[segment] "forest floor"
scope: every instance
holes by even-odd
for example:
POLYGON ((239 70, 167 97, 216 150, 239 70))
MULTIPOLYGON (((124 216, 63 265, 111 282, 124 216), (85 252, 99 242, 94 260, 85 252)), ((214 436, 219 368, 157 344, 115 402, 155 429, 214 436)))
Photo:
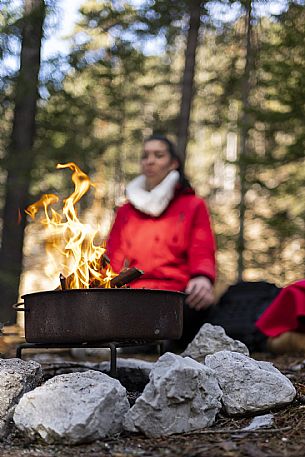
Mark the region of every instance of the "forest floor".
MULTIPOLYGON (((268 353, 250 354, 255 359, 269 361, 292 381, 296 388, 298 394, 292 404, 280 410, 267 412, 273 414, 273 424, 268 428, 263 428, 248 432, 240 430, 251 422, 251 418, 230 418, 220 414, 213 427, 194 432, 159 438, 148 438, 140 434, 125 433, 93 443, 74 446, 48 445, 38 441, 30 442, 22 436, 13 436, 0 444, 0 457, 53 457, 57 456, 70 457, 90 456, 95 457, 221 457, 305 457, 305 363, 304 356, 272 356, 268 353)), ((14 349, 11 345, 4 357, 14 357, 14 349)))

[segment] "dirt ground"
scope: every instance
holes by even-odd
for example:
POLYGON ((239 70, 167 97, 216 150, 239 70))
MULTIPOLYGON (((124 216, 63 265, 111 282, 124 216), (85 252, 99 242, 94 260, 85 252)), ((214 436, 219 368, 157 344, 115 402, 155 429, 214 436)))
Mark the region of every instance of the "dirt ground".
MULTIPOLYGON (((24 437, 16 435, 0 444, 0 457, 36 456, 41 457, 66 456, 73 457, 87 456, 96 457, 216 457, 305 457, 305 360, 303 355, 273 357, 269 354, 251 354, 254 359, 270 361, 293 382, 297 390, 297 396, 293 403, 284 409, 273 411, 274 420, 271 428, 263 428, 250 432, 244 432, 240 430, 251 422, 251 418, 230 418, 220 414, 213 427, 190 433, 154 439, 150 439, 140 434, 134 434, 126 433, 89 444, 74 446, 46 445, 38 441, 34 442, 27 441, 24 437)), ((14 357, 14 348, 10 347, 10 350, 6 352, 5 357, 14 357)))

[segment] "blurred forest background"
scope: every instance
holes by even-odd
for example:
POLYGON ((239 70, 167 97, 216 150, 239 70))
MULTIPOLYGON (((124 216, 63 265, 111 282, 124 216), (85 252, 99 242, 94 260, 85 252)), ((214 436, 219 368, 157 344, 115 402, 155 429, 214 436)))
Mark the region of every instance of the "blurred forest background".
POLYGON ((0 0, 0 133, 0 213, 1 235, 0 266, 0 320, 4 322, 15 319, 11 306, 18 298, 18 294, 51 289, 59 284, 48 278, 53 274, 44 254, 42 229, 25 219, 24 208, 45 193, 55 193, 64 198, 73 190, 70 172, 55 169, 56 164, 73 161, 90 176, 97 188, 81 201, 80 219, 100 227, 102 237, 107 235, 115 207, 123 201, 125 184, 137 174, 143 139, 153 133, 163 133, 175 140, 189 178, 198 194, 205 198, 209 206, 217 239, 219 284, 231 284, 238 280, 266 280, 281 286, 304 277, 305 237, 305 1, 280 0, 280 14, 271 14, 266 0, 204 0, 84 0, 73 31, 69 37, 69 52, 58 51, 49 56, 41 56, 41 48, 61 24, 64 0, 0 0))

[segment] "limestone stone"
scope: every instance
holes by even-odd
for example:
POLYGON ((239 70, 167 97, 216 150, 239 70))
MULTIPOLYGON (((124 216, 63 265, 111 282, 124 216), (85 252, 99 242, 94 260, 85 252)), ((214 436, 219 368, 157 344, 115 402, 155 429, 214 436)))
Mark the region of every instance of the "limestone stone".
POLYGON ((17 427, 30 437, 38 435, 48 443, 60 442, 67 444, 74 444, 93 441, 117 433, 121 431, 123 418, 129 407, 126 390, 117 380, 111 378, 105 374, 90 370, 86 372, 59 375, 49 380, 42 386, 23 396, 16 408, 14 415, 14 421, 17 427))
POLYGON ((231 415, 238 415, 248 413, 254 413, 269 410, 272 408, 288 404, 293 401, 296 394, 295 388, 289 379, 285 376, 269 362, 258 361, 239 353, 227 351, 221 351, 211 355, 207 356, 204 363, 209 367, 214 370, 223 393, 222 402, 227 413, 231 415))
POLYGON ((190 357, 199 362, 204 362, 206 356, 223 350, 227 350, 241 353, 249 356, 249 351, 245 344, 237 340, 234 340, 227 335, 226 334, 224 329, 220 326, 216 326, 206 323, 200 329, 196 336, 181 355, 190 357))
POLYGON ((15 406, 24 393, 33 389, 40 384, 43 375, 40 364, 33 361, 26 362, 21 359, 14 358, 10 359, 0 359, 0 437, 2 438, 7 435, 10 429, 11 421, 15 406))
POLYGON ((166 353, 155 363, 150 372, 150 380, 143 392, 126 415, 124 423, 125 429, 133 432, 140 431, 150 437, 154 437, 186 432, 207 427, 213 424, 216 416, 221 407, 221 399, 222 393, 220 389, 213 370, 187 357, 186 358, 170 353, 166 353))

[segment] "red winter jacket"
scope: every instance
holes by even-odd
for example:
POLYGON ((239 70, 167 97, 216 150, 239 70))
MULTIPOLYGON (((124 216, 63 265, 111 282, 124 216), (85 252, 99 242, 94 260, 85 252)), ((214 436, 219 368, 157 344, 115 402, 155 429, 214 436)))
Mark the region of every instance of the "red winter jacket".
POLYGON ((136 288, 144 288, 184 291, 190 278, 202 275, 209 277, 213 283, 215 279, 215 240, 211 229, 210 220, 207 208, 203 200, 195 195, 192 189, 176 190, 175 197, 164 212, 158 217, 147 215, 134 208, 129 202, 119 208, 107 242, 107 253, 111 261, 111 265, 115 272, 120 272, 126 263, 129 267, 136 267, 144 271, 144 275, 132 282, 131 287, 136 288))

